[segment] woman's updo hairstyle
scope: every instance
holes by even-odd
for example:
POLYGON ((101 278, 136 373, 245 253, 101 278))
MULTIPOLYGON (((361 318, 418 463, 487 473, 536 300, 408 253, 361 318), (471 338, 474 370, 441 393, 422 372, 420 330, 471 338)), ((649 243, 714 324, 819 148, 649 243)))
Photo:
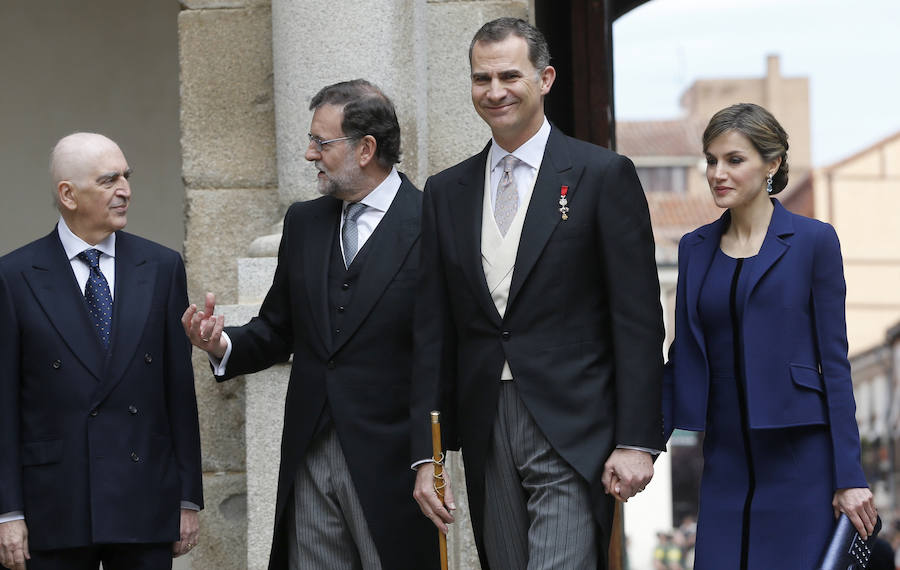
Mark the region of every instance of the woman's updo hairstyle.
POLYGON ((773 177, 772 194, 776 194, 786 187, 788 180, 788 162, 787 158, 788 142, 788 135, 771 113, 759 105, 748 103, 740 103, 720 110, 711 118, 703 134, 703 149, 705 153, 712 141, 728 131, 736 131, 747 137, 766 162, 781 157, 781 163, 778 170, 773 177))

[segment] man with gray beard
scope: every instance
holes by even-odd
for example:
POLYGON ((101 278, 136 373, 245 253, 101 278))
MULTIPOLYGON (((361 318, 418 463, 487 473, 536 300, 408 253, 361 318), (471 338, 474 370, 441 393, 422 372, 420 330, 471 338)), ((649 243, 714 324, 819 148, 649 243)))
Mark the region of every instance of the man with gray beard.
POLYGON ((257 316, 244 326, 224 328, 224 317, 214 314, 215 297, 209 292, 203 311, 192 304, 182 317, 185 330, 194 345, 208 352, 217 380, 222 381, 293 359, 286 400, 281 462, 275 514, 275 529, 269 568, 394 569, 423 570, 437 567, 437 535, 407 494, 416 474, 408 467, 413 298, 419 261, 418 244, 422 194, 393 166, 400 161, 400 130, 393 104, 377 87, 361 79, 327 86, 315 96, 306 159, 316 164, 319 199, 293 204, 286 213, 274 280, 257 316))

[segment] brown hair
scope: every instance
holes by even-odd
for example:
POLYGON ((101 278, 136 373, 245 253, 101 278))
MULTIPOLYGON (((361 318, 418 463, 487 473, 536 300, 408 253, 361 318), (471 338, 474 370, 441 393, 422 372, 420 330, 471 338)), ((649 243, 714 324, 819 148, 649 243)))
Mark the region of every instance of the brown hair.
POLYGON ((735 131, 745 135, 766 162, 768 162, 780 157, 781 161, 778 171, 774 174, 772 185, 773 189, 772 194, 776 194, 787 186, 789 165, 787 159, 788 135, 772 114, 763 107, 750 103, 740 103, 720 110, 711 118, 703 134, 703 149, 705 153, 714 139, 728 131, 735 131))

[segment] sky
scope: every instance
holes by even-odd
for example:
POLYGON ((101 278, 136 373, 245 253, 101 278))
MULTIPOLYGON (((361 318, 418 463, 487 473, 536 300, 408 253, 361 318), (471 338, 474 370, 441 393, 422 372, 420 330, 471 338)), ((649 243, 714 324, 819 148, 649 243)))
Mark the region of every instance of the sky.
POLYGON ((783 77, 809 77, 810 93, 813 165, 819 167, 832 164, 900 131, 900 0, 652 0, 616 20, 613 27, 616 117, 621 120, 669 119, 681 116, 678 99, 694 80, 704 78, 760 78, 766 75, 766 55, 779 54, 783 77))

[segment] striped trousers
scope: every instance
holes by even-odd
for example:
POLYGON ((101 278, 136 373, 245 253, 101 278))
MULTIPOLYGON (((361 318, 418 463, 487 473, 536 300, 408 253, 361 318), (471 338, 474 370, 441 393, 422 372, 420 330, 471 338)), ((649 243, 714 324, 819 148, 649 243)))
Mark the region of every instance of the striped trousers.
POLYGON ((541 432, 519 395, 514 381, 501 383, 497 414, 485 467, 485 484, 484 539, 487 558, 491 568, 502 570, 585 570, 598 568, 597 532, 592 512, 588 483, 555 451, 541 432))
POLYGON ((291 570, 382 570, 381 562, 369 530, 334 427, 330 425, 315 438, 296 474, 294 488, 295 511, 290 535, 289 566, 291 570))

